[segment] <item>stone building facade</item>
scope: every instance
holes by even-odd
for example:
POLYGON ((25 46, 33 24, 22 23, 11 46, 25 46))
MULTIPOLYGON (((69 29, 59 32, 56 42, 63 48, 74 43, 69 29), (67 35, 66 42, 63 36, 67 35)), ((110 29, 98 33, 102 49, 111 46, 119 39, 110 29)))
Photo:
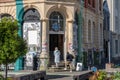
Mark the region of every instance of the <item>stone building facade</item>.
MULTIPOLYGON (((74 48, 74 44, 78 44, 77 43, 73 43, 77 40, 77 36, 74 30, 77 30, 77 27, 73 28, 74 27, 74 23, 76 21, 76 13, 79 14, 81 8, 80 4, 81 0, 15 0, 0 0, 0 18, 7 16, 8 17, 12 17, 13 19, 17 19, 19 22, 19 30, 18 34, 26 40, 28 44, 28 51, 32 51, 36 52, 40 59, 40 68, 41 70, 45 70, 47 68, 48 64, 53 64, 54 60, 53 52, 55 47, 58 47, 61 53, 61 61, 66 61, 66 59, 65 59, 67 51, 71 53, 74 48)), ((87 56, 88 58, 87 57, 82 57, 84 58, 84 62, 87 63, 87 61, 89 57, 91 59, 90 62, 95 63, 96 60, 100 61, 102 54, 97 54, 94 52, 101 53, 102 53, 103 49, 103 13, 102 8, 103 8, 102 4, 102 0, 83 0, 81 1, 84 1, 84 6, 82 14, 83 15, 82 34, 82 45, 83 55, 87 56), (90 54, 86 54, 86 53, 86 52, 90 54)), ((24 64, 23 57, 21 57, 16 61, 15 66, 15 70, 19 70, 23 69, 24 64)), ((79 24, 75 24, 77 26, 79 24)), ((76 45, 75 47, 78 48, 76 45)))
POLYGON ((110 53, 111 55, 110 56, 111 62, 114 61, 116 63, 118 63, 118 60, 120 60, 119 58, 120 56, 120 24, 119 20, 120 20, 119 16, 120 16, 119 14, 120 10, 119 8, 120 4, 119 6, 120 2, 119 0, 105 0, 108 2, 108 6, 110 13, 110 29, 111 33, 110 48, 110 53), (111 59, 113 58, 113 60, 111 59))
POLYGON ((104 16, 103 25, 104 23, 103 28, 103 33, 104 47, 104 59, 103 57, 104 62, 108 62, 109 58, 110 48, 110 12, 108 6, 108 2, 105 0, 103 3, 103 14, 104 16))
MULTIPOLYGON (((16 0, 0 0, 0 18, 7 16, 7 17, 11 16, 13 19, 17 19, 19 22, 19 35, 25 39, 27 41, 28 45, 28 51, 33 51, 37 53, 38 53, 41 62, 40 69, 43 70, 47 68, 47 64, 50 63, 54 62, 54 58, 53 53, 55 47, 58 47, 61 53, 61 60, 65 61, 65 56, 67 51, 71 52, 73 49, 73 24, 74 20, 75 12, 79 10, 79 3, 81 3, 77 0, 37 0, 16 0)), ((19 70, 23 69, 23 59, 22 57, 18 59, 15 64, 15 69, 17 70, 19 70)))
POLYGON ((85 57, 84 60, 84 64, 88 64, 86 63, 85 62, 89 62, 87 63, 90 64, 96 65, 100 63, 101 63, 101 59, 103 54, 103 4, 102 6, 103 0, 85 0, 84 8, 83 21, 82 35, 83 37, 82 44, 84 53, 83 51, 83 53, 84 57, 86 56, 89 58, 85 59, 85 57))

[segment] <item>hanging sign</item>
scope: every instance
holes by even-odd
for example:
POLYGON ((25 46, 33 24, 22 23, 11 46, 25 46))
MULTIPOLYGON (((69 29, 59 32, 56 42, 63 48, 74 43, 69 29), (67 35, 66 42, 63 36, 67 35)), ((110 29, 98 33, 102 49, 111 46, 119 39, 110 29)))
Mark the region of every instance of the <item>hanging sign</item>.
POLYGON ((83 67, 82 63, 77 63, 76 70, 77 71, 81 71, 82 69, 82 65, 83 67))

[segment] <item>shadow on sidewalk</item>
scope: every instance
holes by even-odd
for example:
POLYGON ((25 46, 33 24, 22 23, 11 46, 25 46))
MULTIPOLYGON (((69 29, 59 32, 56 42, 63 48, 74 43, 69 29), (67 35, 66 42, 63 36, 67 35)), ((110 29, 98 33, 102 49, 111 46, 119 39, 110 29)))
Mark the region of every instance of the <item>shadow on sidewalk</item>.
POLYGON ((70 77, 71 76, 63 75, 47 75, 47 79, 49 80, 50 79, 57 79, 66 77, 70 77))

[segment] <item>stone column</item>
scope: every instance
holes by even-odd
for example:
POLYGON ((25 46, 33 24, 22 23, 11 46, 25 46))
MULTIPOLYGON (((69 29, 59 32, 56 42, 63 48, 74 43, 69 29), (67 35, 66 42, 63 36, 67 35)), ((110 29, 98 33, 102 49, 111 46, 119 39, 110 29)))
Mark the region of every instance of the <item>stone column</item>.
POLYGON ((43 19, 41 20, 42 24, 42 43, 41 47, 42 45, 42 50, 40 51, 42 51, 40 55, 40 70, 46 70, 47 69, 48 61, 48 45, 47 32, 47 23, 48 19, 43 19))
POLYGON ((68 23, 68 52, 71 52, 73 48, 73 20, 69 20, 68 23))
MULTIPOLYGON (((67 45, 66 48, 67 46, 66 52, 72 53, 71 52, 73 48, 73 20, 68 20, 67 23, 67 29, 66 27, 67 33, 66 32, 67 36, 66 34, 67 38, 67 45)), ((66 55, 65 53, 65 71, 67 68, 66 55)))

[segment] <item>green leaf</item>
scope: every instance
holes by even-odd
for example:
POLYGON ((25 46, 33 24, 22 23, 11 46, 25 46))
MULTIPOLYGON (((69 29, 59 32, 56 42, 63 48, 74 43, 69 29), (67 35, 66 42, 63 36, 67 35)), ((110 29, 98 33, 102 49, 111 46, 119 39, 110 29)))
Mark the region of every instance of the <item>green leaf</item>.
POLYGON ((2 18, 0 22, 0 64, 5 64, 7 58, 7 62, 10 63, 15 62, 15 60, 21 56, 25 55, 27 51, 27 45, 25 41, 24 42, 23 38, 18 35, 18 22, 17 20, 13 20, 9 18, 2 18))

